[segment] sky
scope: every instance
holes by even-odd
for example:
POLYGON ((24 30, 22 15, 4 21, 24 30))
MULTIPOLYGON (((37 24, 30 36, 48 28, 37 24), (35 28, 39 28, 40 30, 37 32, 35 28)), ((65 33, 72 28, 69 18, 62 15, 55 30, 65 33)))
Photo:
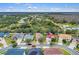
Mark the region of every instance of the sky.
POLYGON ((79 12, 79 3, 0 3, 0 12, 79 12))

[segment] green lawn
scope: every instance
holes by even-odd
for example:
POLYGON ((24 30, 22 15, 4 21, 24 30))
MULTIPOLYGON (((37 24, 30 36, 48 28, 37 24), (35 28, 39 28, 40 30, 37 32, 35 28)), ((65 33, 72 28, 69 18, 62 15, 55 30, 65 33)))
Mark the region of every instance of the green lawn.
POLYGON ((7 52, 5 50, 0 50, 0 55, 3 55, 7 52))
POLYGON ((12 43, 10 42, 14 40, 9 39, 5 39, 7 43, 7 45, 10 45, 12 43))
POLYGON ((67 50, 63 49, 60 50, 62 51, 64 55, 71 55, 67 50))
POLYGON ((5 40, 8 46, 9 45, 12 43, 10 42, 14 40, 12 40, 12 36, 13 34, 11 32, 9 37, 5 37, 5 40))
POLYGON ((4 44, 0 43, 0 47, 3 47, 3 45, 4 44))
POLYGON ((79 48, 75 48, 75 50, 79 51, 79 48))

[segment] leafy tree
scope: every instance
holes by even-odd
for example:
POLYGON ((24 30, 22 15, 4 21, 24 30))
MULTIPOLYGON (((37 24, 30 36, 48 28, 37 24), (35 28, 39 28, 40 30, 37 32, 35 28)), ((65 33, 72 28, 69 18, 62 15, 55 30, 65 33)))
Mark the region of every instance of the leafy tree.
POLYGON ((66 34, 76 34, 77 32, 77 30, 66 30, 66 34))
POLYGON ((56 38, 54 38, 53 37, 52 42, 56 42, 56 38))
POLYGON ((62 41, 63 44, 66 44, 67 42, 64 38, 62 41))
POLYGON ((78 45, 77 43, 76 48, 79 49, 79 44, 78 45))
POLYGON ((58 39, 56 38, 52 38, 51 43, 50 41, 50 45, 52 45, 58 42, 58 39))

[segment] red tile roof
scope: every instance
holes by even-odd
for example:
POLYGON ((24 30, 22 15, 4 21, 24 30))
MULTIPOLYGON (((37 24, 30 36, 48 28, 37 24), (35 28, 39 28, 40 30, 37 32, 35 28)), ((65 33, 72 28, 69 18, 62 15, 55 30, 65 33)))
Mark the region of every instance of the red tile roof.
POLYGON ((71 39, 73 37, 71 35, 67 34, 59 34, 59 36, 58 34, 59 38, 67 39, 71 39))
POLYGON ((44 51, 44 55, 58 55, 63 54, 60 50, 60 48, 46 48, 44 51))

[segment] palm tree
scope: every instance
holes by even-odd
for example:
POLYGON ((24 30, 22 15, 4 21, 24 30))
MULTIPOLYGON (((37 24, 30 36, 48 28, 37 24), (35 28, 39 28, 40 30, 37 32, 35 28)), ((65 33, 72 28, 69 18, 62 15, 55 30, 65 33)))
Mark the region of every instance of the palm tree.
POLYGON ((50 41, 50 45, 52 45, 58 42, 58 39, 56 38, 52 38, 51 43, 50 41))
POLYGON ((64 38, 62 41, 63 44, 66 44, 67 42, 64 38))
POLYGON ((17 46, 17 45, 16 41, 12 40, 14 41, 11 41, 13 49, 14 48, 18 47, 17 46))
POLYGON ((25 40, 26 44, 29 44, 27 45, 31 44, 32 40, 31 39, 27 39, 25 40))

